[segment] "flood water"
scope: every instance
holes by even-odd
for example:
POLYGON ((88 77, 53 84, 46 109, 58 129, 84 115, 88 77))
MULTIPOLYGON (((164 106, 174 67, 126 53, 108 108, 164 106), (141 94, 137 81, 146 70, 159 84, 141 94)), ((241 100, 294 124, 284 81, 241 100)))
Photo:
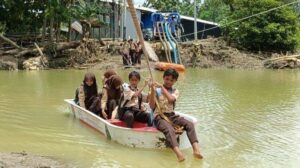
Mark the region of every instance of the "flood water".
MULTIPOLYGON (((171 150, 150 150, 129 148, 107 140, 104 136, 75 119, 64 102, 64 98, 73 98, 75 90, 80 84, 86 71, 64 70, 55 70, 35 72, 20 71, 16 72, 0 71, 0 152, 19 152, 24 151, 35 154, 50 156, 67 163, 71 163, 78 167, 149 167, 153 168, 168 167, 183 168, 187 167, 194 168, 220 167, 224 168, 241 167, 288 167, 296 168, 300 167, 300 71, 234 70, 197 70, 189 69, 186 73, 180 74, 180 78, 176 86, 180 91, 180 96, 178 100, 176 110, 193 115, 198 119, 197 131, 204 159, 200 161, 193 158, 191 149, 184 150, 187 160, 179 164, 171 150)), ((118 71, 126 80, 129 70, 118 71)), ((162 73, 155 72, 155 78, 161 82, 162 73)), ((99 79, 103 71, 93 70, 99 79)), ((147 72, 142 70, 143 77, 148 77, 147 72)))

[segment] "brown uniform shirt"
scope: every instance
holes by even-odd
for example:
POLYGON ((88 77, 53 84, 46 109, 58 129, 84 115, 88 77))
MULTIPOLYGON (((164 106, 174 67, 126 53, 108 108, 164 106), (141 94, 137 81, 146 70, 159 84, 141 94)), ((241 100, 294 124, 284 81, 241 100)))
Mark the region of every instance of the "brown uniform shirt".
MULTIPOLYGON (((160 107, 162 112, 165 113, 169 113, 174 112, 175 104, 176 103, 170 103, 167 98, 162 92, 161 89, 156 89, 156 94, 158 99, 158 103, 160 107)), ((171 94, 177 101, 178 95, 179 97, 179 93, 178 89, 173 89, 173 92, 172 90, 171 94)), ((155 108, 155 115, 159 114, 158 109, 159 108, 155 108)))

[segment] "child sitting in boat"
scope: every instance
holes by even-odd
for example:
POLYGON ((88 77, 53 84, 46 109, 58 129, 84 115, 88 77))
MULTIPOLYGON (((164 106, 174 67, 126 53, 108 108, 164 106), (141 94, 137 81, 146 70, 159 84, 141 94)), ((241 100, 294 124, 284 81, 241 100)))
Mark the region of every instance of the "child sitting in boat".
POLYGON ((121 96, 122 89, 122 79, 117 75, 111 75, 105 82, 105 83, 103 87, 101 103, 101 111, 100 116, 105 119, 111 119, 112 115, 112 113, 118 105, 119 104, 119 100, 121 96))
POLYGON ((97 114, 101 111, 100 108, 100 99, 98 96, 97 85, 95 75, 92 73, 89 72, 85 74, 83 82, 81 85, 78 89, 76 89, 75 97, 74 102, 75 100, 75 103, 84 108, 85 108, 94 113, 97 114))
POLYGON ((174 112, 175 103, 179 95, 178 89, 174 89, 173 86, 177 80, 179 75, 177 71, 173 69, 167 69, 163 75, 163 79, 164 83, 162 85, 156 82, 151 83, 150 104, 151 108, 154 109, 154 122, 159 130, 165 135, 168 146, 172 148, 176 155, 179 162, 186 160, 185 157, 179 149, 179 145, 176 138, 176 132, 180 132, 183 130, 185 130, 193 149, 193 153, 195 157, 201 159, 202 157, 199 149, 198 142, 195 130, 193 123, 181 117, 174 112), (156 99, 157 101, 158 104, 156 104, 156 99))
POLYGON ((129 75, 129 80, 130 84, 129 87, 127 83, 127 87, 124 83, 123 86, 123 95, 121 99, 121 103, 118 112, 119 119, 126 122, 128 128, 133 128, 133 124, 135 120, 136 121, 144 123, 148 123, 149 126, 150 124, 150 113, 147 113, 145 108, 142 103, 143 103, 143 96, 145 101, 147 96, 142 94, 143 89, 149 84, 146 80, 144 85, 141 89, 137 88, 140 81, 140 77, 141 78, 139 73, 135 71, 132 71, 129 75))

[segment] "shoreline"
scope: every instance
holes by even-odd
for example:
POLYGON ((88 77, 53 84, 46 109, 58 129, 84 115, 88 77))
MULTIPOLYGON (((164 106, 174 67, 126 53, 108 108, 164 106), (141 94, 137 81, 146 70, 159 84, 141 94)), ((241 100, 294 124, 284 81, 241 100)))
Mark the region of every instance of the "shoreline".
POLYGON ((68 168, 75 167, 71 165, 66 163, 63 163, 57 159, 53 158, 49 156, 36 155, 30 154, 24 151, 22 152, 14 152, 8 153, 0 152, 0 168, 19 167, 29 168, 33 167, 48 168, 52 167, 61 168, 68 168))
MULTIPOLYGON (((290 56, 274 53, 256 53, 237 49, 237 48, 230 46, 221 38, 209 38, 187 44, 183 43, 179 45, 179 52, 181 56, 182 64, 187 68, 220 69, 293 69, 300 68, 300 53, 290 56)), ((74 48, 64 50, 60 52, 55 56, 47 55, 42 57, 38 55, 31 55, 20 57, 16 57, 15 55, 3 54, 9 52, 0 52, 0 70, 18 70, 69 69, 105 69, 109 68, 118 69, 123 69, 125 68, 122 63, 122 57, 119 53, 120 47, 120 42, 116 41, 116 42, 109 41, 104 46, 97 41, 92 39, 85 42, 74 42, 72 43, 79 45, 74 48)), ((159 43, 152 43, 152 45, 161 62, 166 62, 164 54, 165 53, 159 43)), ((142 69, 147 68, 145 57, 142 55, 142 63, 139 68, 142 69)), ((155 62, 150 62, 152 69, 154 67, 155 62)), ((58 43, 57 45, 63 45, 58 43)))

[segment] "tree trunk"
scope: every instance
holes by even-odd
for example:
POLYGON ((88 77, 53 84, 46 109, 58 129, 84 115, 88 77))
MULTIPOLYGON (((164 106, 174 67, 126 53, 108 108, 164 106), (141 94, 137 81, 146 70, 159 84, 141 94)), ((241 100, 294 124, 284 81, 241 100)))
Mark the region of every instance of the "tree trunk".
POLYGON ((54 23, 54 18, 51 18, 50 21, 50 43, 53 43, 54 41, 53 33, 54 23))
MULTIPOLYGON (((30 48, 22 50, 21 51, 17 49, 7 51, 2 54, 7 55, 15 55, 16 57, 20 57, 25 55, 28 54, 35 54, 39 53, 39 51, 37 48, 30 48)), ((60 51, 72 48, 75 48, 79 46, 80 45, 80 41, 72 41, 74 42, 64 43, 59 43, 55 45, 57 45, 56 47, 56 51, 60 51)), ((44 52, 45 48, 43 47, 39 49, 41 50, 40 51, 43 52, 44 52)))
POLYGON ((71 20, 69 20, 68 27, 68 42, 71 42, 72 30, 71 23, 72 25, 71 20))
POLYGON ((42 35, 42 42, 44 42, 45 41, 46 33, 47 19, 45 15, 43 21, 42 35))
POLYGON ((56 32, 56 42, 58 43, 60 39, 60 37, 61 29, 60 31, 61 24, 60 20, 58 23, 57 21, 56 32))
POLYGON ((7 38, 4 36, 0 34, 0 39, 1 39, 6 42, 10 44, 16 48, 19 49, 21 49, 21 47, 19 46, 14 42, 8 38, 7 38))

